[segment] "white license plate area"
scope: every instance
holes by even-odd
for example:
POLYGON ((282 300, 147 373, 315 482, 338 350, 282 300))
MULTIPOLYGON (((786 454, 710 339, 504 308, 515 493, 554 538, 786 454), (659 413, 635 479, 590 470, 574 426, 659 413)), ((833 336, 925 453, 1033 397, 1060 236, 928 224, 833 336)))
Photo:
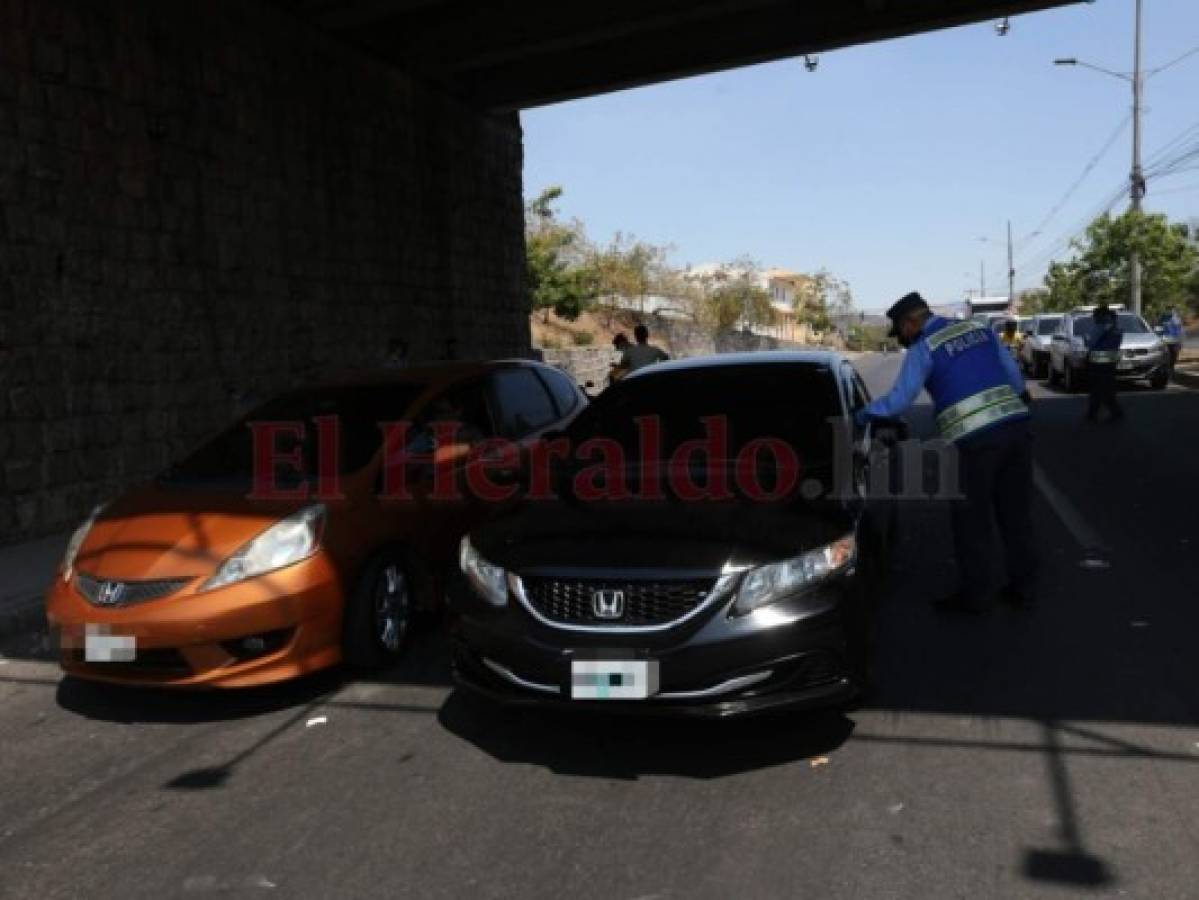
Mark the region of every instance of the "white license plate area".
POLYGON ((1133 368, 1135 363, 1132 359, 1121 359, 1118 363, 1117 370, 1128 370, 1133 368))
POLYGON ((570 684, 570 695, 572 699, 587 700, 630 700, 647 699, 658 692, 658 660, 615 659, 611 660, 576 659, 571 661, 570 684))
POLYGON ((127 663, 134 662, 136 658, 136 640, 135 636, 114 634, 101 627, 88 626, 84 635, 84 661, 91 663, 127 663))

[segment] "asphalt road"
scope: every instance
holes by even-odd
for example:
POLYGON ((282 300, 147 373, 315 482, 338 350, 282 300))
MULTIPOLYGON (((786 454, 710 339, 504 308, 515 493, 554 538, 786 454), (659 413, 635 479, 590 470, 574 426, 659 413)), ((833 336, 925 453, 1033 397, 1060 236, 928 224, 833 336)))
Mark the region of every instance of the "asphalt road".
MULTIPOLYGON (((952 584, 946 509, 928 502, 902 509, 903 543, 883 612, 879 691, 860 711, 711 724, 614 720, 503 712, 450 689, 437 635, 422 634, 408 663, 379 682, 346 683, 336 674, 279 689, 230 696, 163 695, 100 688, 61 679, 37 634, 8 640, 0 669, 0 898, 155 898, 179 896, 713 898, 731 897, 875 898, 1194 897, 1199 894, 1199 575, 1195 485, 1199 483, 1199 395, 1183 390, 1125 392, 1128 419, 1118 427, 1081 425, 1083 400, 1035 388, 1038 471, 1036 518, 1047 565, 1040 609, 1028 614, 999 609, 980 621, 942 620, 926 604, 952 584)), ((865 357, 859 365, 875 388, 895 371, 895 357, 865 357)), ((927 407, 914 420, 927 430, 927 407)))

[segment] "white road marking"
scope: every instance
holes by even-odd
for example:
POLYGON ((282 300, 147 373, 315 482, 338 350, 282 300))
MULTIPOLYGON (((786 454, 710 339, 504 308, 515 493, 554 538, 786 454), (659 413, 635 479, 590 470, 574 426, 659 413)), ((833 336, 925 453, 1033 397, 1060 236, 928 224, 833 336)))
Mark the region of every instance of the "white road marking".
POLYGON ((1033 479, 1035 484, 1056 514, 1083 550, 1100 552, 1107 549, 1102 538, 1068 497, 1051 482, 1040 465, 1034 464, 1033 479))

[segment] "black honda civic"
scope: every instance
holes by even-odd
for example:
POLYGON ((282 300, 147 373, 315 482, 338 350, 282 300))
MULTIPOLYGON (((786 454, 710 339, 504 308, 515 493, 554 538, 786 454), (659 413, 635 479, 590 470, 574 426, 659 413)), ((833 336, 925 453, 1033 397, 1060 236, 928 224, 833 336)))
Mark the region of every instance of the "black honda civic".
POLYGON ((460 543, 459 566, 449 580, 450 635, 458 684, 507 703, 715 716, 845 703, 864 689, 869 678, 873 604, 893 529, 894 504, 870 497, 870 468, 886 455, 870 451, 871 427, 855 433, 852 412, 870 399, 852 364, 833 352, 731 354, 660 364, 637 371, 602 393, 567 429, 524 451, 508 496, 460 543))

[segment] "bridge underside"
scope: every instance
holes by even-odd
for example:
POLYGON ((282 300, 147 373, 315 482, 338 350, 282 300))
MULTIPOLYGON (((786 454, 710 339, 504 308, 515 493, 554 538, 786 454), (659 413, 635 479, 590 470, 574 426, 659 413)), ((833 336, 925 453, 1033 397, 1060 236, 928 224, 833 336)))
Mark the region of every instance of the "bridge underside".
POLYGON ((1079 0, 641 0, 486 2, 479 0, 275 0, 276 4, 332 34, 485 109, 510 110, 661 81, 1059 6, 1079 0))

